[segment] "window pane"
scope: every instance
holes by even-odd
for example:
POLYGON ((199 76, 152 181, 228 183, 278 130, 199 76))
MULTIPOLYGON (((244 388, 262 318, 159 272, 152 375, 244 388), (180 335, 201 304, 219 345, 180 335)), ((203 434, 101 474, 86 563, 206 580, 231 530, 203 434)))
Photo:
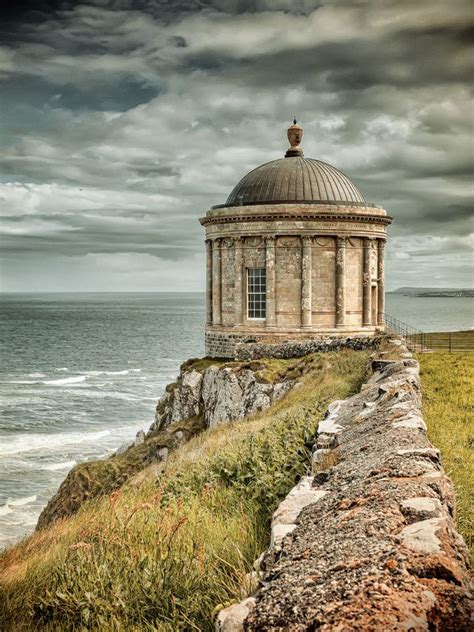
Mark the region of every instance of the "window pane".
POLYGON ((264 319, 266 316, 266 268, 253 268, 248 270, 247 282, 248 292, 248 318, 259 318, 264 319))

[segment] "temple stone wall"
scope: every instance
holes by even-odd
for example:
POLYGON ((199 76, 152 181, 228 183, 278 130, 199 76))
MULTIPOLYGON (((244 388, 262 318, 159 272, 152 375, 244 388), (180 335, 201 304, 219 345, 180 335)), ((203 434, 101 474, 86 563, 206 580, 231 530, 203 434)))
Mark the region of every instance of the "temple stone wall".
POLYGON ((312 322, 315 327, 330 328, 335 327, 335 296, 336 292, 335 283, 335 268, 336 248, 335 239, 332 237, 314 238, 312 249, 312 287, 314 290, 312 293, 312 322))
POLYGON ((265 205, 253 207, 211 210, 202 221, 206 227, 207 269, 207 354, 216 357, 235 357, 235 339, 244 340, 258 336, 258 342, 269 341, 276 333, 290 340, 336 336, 371 335, 378 329, 383 329, 384 294, 383 257, 387 221, 376 207, 346 207, 315 205, 265 205), (250 267, 266 270, 266 318, 249 318, 247 276, 250 267))
POLYGON ((358 238, 349 238, 347 241, 346 256, 346 276, 347 280, 346 287, 346 323, 350 326, 362 326, 363 298, 363 254, 362 239, 358 238))
POLYGON ((298 237, 279 237, 276 241, 276 269, 275 273, 276 297, 276 324, 280 327, 301 327, 301 244, 298 237))

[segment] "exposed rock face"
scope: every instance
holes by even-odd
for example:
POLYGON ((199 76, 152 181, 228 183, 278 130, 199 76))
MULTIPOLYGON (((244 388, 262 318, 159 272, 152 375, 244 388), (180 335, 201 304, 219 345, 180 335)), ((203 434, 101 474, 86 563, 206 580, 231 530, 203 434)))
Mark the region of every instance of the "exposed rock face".
MULTIPOLYGON (((37 529, 43 529, 55 521, 75 513, 84 502, 112 492, 149 465, 155 465, 160 470, 164 467, 170 452, 208 427, 238 419, 266 408, 282 397, 297 384, 297 380, 286 377, 274 384, 262 380, 259 372, 267 367, 262 363, 247 365, 235 364, 231 367, 212 365, 202 370, 197 370, 191 366, 184 364, 176 382, 170 385, 158 404, 155 422, 146 435, 141 430, 133 443, 122 445, 111 458, 83 463, 76 466, 70 471, 55 495, 51 499, 39 517, 37 529)), ((298 369, 301 373, 305 369, 304 361, 298 369)))
POLYGON ((261 588, 254 594, 255 603, 249 614, 237 605, 235 610, 228 608, 221 616, 220 629, 224 630, 226 617, 231 617, 235 629, 259 632, 280 630, 329 632, 350 630, 379 632, 471 630, 471 599, 466 546, 454 527, 455 503, 452 486, 441 465, 439 453, 428 441, 422 414, 418 363, 403 350, 403 359, 373 363, 375 372, 358 394, 346 400, 332 403, 320 428, 315 450, 314 475, 303 478, 275 511, 272 523, 272 545, 258 564, 261 588))
POLYGON ((287 379, 273 383, 260 380, 258 370, 265 366, 260 364, 253 369, 239 366, 227 366, 211 365, 200 372, 194 369, 189 370, 184 366, 176 383, 170 386, 158 405, 152 431, 165 428, 170 424, 186 418, 202 416, 207 427, 239 419, 267 408, 280 399, 297 384, 296 379, 287 379))

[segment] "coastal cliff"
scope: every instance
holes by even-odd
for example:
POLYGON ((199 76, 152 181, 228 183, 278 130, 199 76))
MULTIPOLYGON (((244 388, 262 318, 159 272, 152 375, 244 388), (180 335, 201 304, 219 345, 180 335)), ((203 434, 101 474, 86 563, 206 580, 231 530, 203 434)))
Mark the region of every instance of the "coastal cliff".
POLYGON ((226 362, 204 359, 187 361, 158 404, 152 428, 109 458, 74 468, 43 515, 37 532, 0 556, 0 627, 7 629, 94 629, 181 631, 192 629, 226 632, 253 630, 367 629, 379 632, 469 630, 470 600, 467 549, 455 526, 455 500, 452 486, 441 465, 440 454, 427 440, 417 362, 398 339, 379 339, 377 352, 345 349, 311 354, 297 359, 226 362))
POLYGON ((188 360, 182 365, 177 380, 166 387, 165 393, 158 403, 154 422, 147 433, 139 432, 135 442, 120 448, 116 454, 106 459, 86 462, 75 466, 68 475, 39 517, 37 529, 44 529, 54 521, 71 515, 77 511, 84 502, 118 489, 129 479, 148 466, 154 464, 157 474, 162 468, 170 452, 207 428, 246 417, 268 408, 287 394, 309 370, 314 369, 314 362, 301 360, 292 361, 222 362, 205 359, 188 360))

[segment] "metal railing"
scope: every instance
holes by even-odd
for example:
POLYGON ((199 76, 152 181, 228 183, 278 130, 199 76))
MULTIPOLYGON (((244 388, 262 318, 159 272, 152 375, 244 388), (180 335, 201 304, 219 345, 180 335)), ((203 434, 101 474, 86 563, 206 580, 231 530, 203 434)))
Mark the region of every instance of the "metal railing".
POLYGON ((385 323, 385 330, 398 334, 404 339, 405 343, 410 351, 422 353, 427 350, 425 337, 425 333, 385 313, 384 315, 385 323))
POLYGON ((410 350, 419 353, 435 351, 462 352, 467 352, 474 351, 474 331, 442 332, 431 333, 429 332, 423 332, 385 313, 385 327, 387 331, 395 333, 401 336, 410 350))

